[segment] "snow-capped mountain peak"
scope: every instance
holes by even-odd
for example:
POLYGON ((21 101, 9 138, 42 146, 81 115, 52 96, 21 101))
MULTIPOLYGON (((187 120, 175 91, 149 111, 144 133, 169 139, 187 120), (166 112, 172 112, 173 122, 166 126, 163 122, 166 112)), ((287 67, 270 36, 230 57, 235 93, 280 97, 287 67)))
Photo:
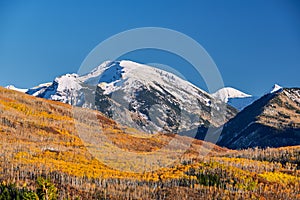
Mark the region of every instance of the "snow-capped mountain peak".
POLYGON ((225 87, 212 94, 213 97, 222 101, 234 107, 239 110, 242 110, 249 105, 255 101, 258 97, 253 96, 245 93, 234 88, 230 87, 225 87))
POLYGON ((55 79, 54 82, 58 83, 58 87, 57 90, 61 91, 69 89, 72 90, 77 90, 81 89, 81 87, 78 82, 77 80, 78 76, 77 74, 67 74, 65 75, 64 75, 55 79))
POLYGON ((247 94, 234 88, 230 87, 226 87, 222 88, 213 94, 212 94, 214 97, 219 99, 225 102, 228 102, 228 99, 231 98, 240 98, 251 97, 252 95, 247 94))
POLYGON ((84 75, 78 77, 78 80, 86 84, 92 85, 96 86, 99 82, 106 82, 109 80, 103 80, 106 76, 109 77, 113 77, 114 75, 112 70, 117 66, 118 66, 118 62, 109 61, 105 61, 97 67, 92 70, 88 73, 84 75))
POLYGON ((150 66, 126 60, 120 61, 106 61, 94 69, 84 75, 68 74, 58 77, 49 85, 45 85, 35 88, 29 89, 27 93, 36 96, 48 99, 59 101, 73 105, 98 110, 119 123, 148 132, 165 131, 174 133, 194 129, 203 125, 207 127, 210 124, 214 126, 219 126, 236 114, 235 110, 222 105, 219 100, 215 100, 211 95, 195 86, 191 83, 169 72, 150 66), (219 114, 212 114, 212 112, 222 112, 219 114), (218 118, 212 116, 225 116, 218 118))
POLYGON ((269 93, 275 93, 282 90, 284 88, 280 86, 281 85, 275 84, 274 85, 269 93))
MULTIPOLYGON (((176 96, 177 99, 185 100, 189 99, 187 95, 179 95, 177 90, 180 89, 186 90, 188 88, 193 88, 189 90, 193 95, 197 95, 199 90, 204 94, 209 96, 209 94, 190 83, 184 80, 169 72, 143 64, 142 64, 127 60, 123 60, 119 61, 110 62, 112 61, 105 62, 98 67, 93 70, 89 74, 82 76, 78 78, 83 83, 95 86, 97 85, 103 89, 105 94, 109 94, 117 90, 122 86, 126 91, 133 90, 138 90, 142 86, 146 86, 148 89, 152 87, 161 92, 164 92, 161 86, 167 87, 169 91, 175 90, 177 92, 171 92, 172 95, 176 96)), ((204 98, 201 100, 204 102, 208 101, 208 99, 204 98)))

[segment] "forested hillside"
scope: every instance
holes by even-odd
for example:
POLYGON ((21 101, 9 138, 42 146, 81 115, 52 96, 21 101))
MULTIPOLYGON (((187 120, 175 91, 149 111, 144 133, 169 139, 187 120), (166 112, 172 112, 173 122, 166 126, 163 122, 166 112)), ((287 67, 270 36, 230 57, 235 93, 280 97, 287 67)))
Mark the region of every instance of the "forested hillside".
POLYGON ((251 149, 240 151, 229 150, 206 142, 172 134, 165 134, 159 133, 151 135, 143 133, 129 127, 124 127, 105 117, 99 112, 81 108, 73 108, 69 105, 34 97, 10 90, 0 88, 0 132, 1 136, 0 149, 0 199, 16 199, 16 195, 21 199, 186 199, 300 199, 299 155, 300 150, 299 146, 276 149, 251 149), (131 162, 121 162, 122 159, 110 161, 112 154, 117 148, 127 152, 132 152, 142 157, 155 152, 159 152, 158 163, 153 171, 141 161, 131 162), (97 147, 97 142, 104 136, 108 141, 97 147), (165 148, 170 143, 175 141, 176 145, 165 148), (141 166, 143 170, 135 170, 137 166, 141 166), (89 133, 89 139, 84 138, 89 133))

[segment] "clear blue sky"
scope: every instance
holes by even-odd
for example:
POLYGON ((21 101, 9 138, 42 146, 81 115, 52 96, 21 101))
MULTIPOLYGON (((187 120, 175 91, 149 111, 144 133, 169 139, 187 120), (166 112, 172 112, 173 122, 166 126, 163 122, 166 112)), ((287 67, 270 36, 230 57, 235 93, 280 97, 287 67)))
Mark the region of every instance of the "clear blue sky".
MULTIPOLYGON (((222 75, 226 86, 232 86, 255 95, 259 95, 263 93, 275 83, 288 87, 296 86, 300 87, 300 1, 291 1, 287 0, 277 1, 245 0, 197 1, 138 0, 102 1, 29 1, 0 0, 0 85, 14 84, 18 87, 31 87, 43 82, 50 82, 57 76, 70 72, 76 72, 86 55, 98 44, 106 38, 125 30, 140 27, 156 26, 173 29, 186 34, 200 43, 209 53, 217 65, 222 75)), ((126 58, 146 63, 158 61, 154 59, 164 57, 166 64, 172 65, 184 73, 186 66, 181 62, 164 53, 160 54, 156 57, 150 53, 146 54, 137 52, 135 55, 128 54, 126 58)), ((200 87, 204 87, 202 81, 191 73, 187 73, 186 77, 200 87)))

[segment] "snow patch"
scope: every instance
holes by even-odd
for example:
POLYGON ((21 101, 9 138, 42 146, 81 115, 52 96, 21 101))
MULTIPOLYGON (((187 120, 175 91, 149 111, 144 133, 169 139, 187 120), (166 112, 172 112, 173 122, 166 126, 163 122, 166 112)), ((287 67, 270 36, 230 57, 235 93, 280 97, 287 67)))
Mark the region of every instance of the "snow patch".
POLYGON ((275 84, 274 85, 271 90, 270 93, 276 93, 277 92, 282 91, 283 87, 279 86, 281 85, 275 84))
POLYGON ((14 85, 9 85, 4 88, 10 89, 16 91, 23 92, 21 93, 25 93, 29 90, 27 89, 16 88, 14 85))

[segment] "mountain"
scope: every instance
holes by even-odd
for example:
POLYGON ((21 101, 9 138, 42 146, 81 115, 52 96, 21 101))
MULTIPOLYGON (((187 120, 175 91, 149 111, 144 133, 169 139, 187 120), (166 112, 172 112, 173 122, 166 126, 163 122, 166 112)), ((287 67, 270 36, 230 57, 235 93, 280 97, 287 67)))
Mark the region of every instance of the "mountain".
POLYGON ((230 87, 225 87, 212 94, 212 96, 230 105, 238 110, 242 110, 247 106, 254 102, 258 97, 253 96, 240 91, 234 88, 230 87))
POLYGON ((236 110, 215 99, 211 95, 171 73, 149 66, 129 61, 124 60, 122 61, 108 61, 103 63, 85 75, 67 74, 57 78, 50 84, 42 85, 33 89, 29 89, 27 93, 35 96, 58 101, 81 107, 98 110, 121 124, 152 133, 160 131, 177 133, 203 126, 207 127, 211 125, 216 127, 221 125, 236 114, 236 110))
POLYGON ((274 90, 260 98, 240 112, 225 124, 220 138, 217 144, 235 149, 241 149, 251 147, 275 147, 295 145, 300 145, 300 88, 283 88, 276 86, 274 90))

